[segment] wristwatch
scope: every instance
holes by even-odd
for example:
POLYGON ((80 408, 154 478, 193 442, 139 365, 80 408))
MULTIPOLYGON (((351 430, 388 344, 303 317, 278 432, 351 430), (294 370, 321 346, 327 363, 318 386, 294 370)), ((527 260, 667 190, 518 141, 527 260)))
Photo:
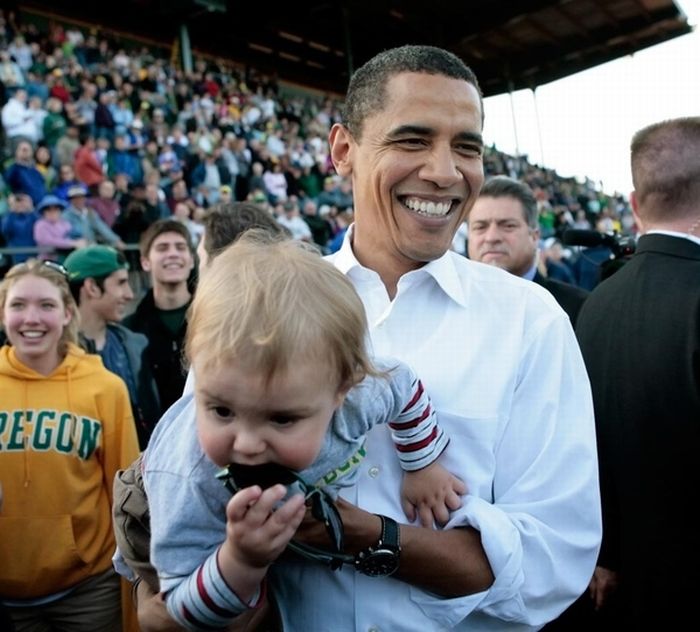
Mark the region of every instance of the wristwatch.
POLYGON ((360 552, 355 556, 354 563, 355 569, 366 575, 374 577, 387 576, 395 572, 399 566, 400 550, 400 530, 396 521, 386 516, 378 515, 382 523, 382 528, 379 541, 375 544, 360 552))

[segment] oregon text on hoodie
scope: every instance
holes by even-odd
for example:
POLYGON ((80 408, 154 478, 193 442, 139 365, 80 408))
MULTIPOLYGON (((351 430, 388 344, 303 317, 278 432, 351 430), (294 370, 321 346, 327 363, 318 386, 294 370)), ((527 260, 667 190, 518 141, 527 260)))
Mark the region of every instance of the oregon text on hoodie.
POLYGON ((23 365, 9 346, 0 347, 0 478, 4 492, 4 505, 0 513, 0 596, 9 599, 29 599, 55 594, 109 568, 115 545, 111 523, 112 485, 117 470, 127 467, 138 455, 138 445, 127 389, 121 379, 105 369, 99 356, 88 354, 71 344, 64 360, 50 376, 44 376, 23 365))

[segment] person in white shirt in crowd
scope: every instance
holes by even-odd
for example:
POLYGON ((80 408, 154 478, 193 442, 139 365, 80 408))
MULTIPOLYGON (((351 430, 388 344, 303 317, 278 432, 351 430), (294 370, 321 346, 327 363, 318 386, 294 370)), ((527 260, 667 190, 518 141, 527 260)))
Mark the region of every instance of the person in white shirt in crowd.
POLYGON ((28 100, 28 96, 27 92, 24 88, 20 88, 15 91, 14 95, 10 97, 2 108, 1 115, 2 123, 9 146, 10 153, 14 153, 17 144, 23 140, 27 140, 33 144, 36 142, 37 134, 37 130, 34 115, 27 106, 28 100))

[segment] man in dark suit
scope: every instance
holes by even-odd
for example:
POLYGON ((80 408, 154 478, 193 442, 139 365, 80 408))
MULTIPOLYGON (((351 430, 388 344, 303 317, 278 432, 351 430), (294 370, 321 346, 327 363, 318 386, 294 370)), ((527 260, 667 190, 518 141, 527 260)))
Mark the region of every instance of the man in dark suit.
POLYGON ((468 217, 468 254, 471 259, 499 267, 513 274, 533 281, 546 288, 569 316, 575 326, 579 311, 588 293, 573 285, 545 277, 538 269, 538 246, 540 234, 536 199, 529 186, 506 176, 494 176, 485 183, 468 217))
POLYGON ((598 603, 603 605, 617 583, 616 605, 622 619, 620 629, 668 629, 672 617, 684 622, 692 620, 700 582, 698 571, 696 504, 698 476, 697 454, 700 443, 700 116, 661 122, 638 131, 631 143, 631 162, 634 190, 631 201, 640 236, 635 255, 617 272, 592 291, 579 316, 577 334, 592 383, 598 438, 604 525, 603 544, 591 588, 598 603))

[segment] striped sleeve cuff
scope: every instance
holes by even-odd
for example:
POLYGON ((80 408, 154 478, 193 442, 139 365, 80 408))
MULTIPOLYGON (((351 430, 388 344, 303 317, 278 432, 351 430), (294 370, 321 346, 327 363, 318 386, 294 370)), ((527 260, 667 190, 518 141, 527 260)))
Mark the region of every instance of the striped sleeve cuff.
POLYGON ((228 585, 221 574, 217 561, 218 549, 191 575, 166 595, 166 605, 169 613, 179 624, 189 630, 198 631, 219 630, 229 624, 239 615, 250 608, 258 607, 264 599, 264 582, 249 604, 244 603, 228 585))
POLYGON ((412 392, 410 400, 397 418, 389 423, 392 433, 392 438, 395 445, 402 468, 406 471, 416 471, 424 468, 436 461, 447 445, 449 440, 438 423, 432 403, 420 380, 416 379, 412 386, 412 392))

